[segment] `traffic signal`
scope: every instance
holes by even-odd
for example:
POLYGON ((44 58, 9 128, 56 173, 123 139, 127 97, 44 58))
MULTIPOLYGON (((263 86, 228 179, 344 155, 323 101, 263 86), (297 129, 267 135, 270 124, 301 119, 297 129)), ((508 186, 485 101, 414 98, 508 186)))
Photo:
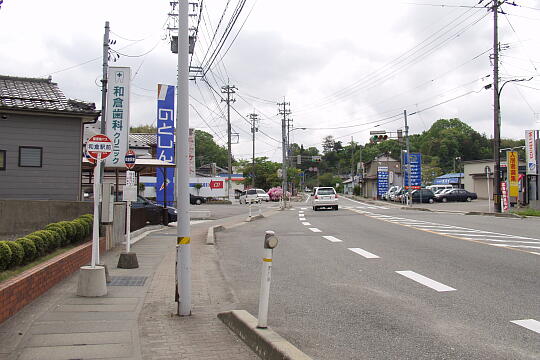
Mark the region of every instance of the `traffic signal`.
POLYGON ((374 135, 370 137, 370 142, 372 143, 376 143, 382 141, 384 141, 388 139, 388 135, 386 134, 380 134, 378 135, 374 135))

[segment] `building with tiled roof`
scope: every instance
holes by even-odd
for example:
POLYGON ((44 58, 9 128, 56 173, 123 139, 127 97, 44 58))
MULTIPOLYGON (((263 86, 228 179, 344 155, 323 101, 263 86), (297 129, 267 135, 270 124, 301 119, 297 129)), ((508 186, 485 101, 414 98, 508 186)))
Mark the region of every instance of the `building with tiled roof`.
POLYGON ((0 199, 81 200, 81 167, 82 141, 84 124, 95 122, 101 113, 96 110, 95 104, 66 98, 56 83, 50 78, 27 78, 7 76, 0 76, 0 199))

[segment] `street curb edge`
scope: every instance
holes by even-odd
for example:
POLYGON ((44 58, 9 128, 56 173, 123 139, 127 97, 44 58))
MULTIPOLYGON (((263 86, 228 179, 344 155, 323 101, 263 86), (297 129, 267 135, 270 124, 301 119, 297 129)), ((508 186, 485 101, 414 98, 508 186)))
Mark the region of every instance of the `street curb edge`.
POLYGON ((220 313, 216 316, 226 325, 262 359, 275 360, 311 360, 311 358, 305 354, 274 331, 269 328, 263 329, 257 328, 257 319, 244 310, 234 310, 220 313))

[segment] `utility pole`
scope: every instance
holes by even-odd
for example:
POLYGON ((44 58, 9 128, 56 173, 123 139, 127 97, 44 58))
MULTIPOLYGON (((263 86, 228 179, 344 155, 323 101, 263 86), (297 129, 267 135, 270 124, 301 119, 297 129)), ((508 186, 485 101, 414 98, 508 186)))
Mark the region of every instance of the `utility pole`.
MULTIPOLYGON (((106 122, 105 118, 106 110, 107 90, 108 76, 108 67, 109 45, 109 40, 110 32, 109 21, 106 21, 103 42, 103 59, 102 66, 103 70, 101 84, 102 82, 102 99, 101 114, 100 133, 105 135, 106 129, 106 122)), ((99 180, 99 184, 103 184, 104 176, 104 166, 102 166, 100 171, 100 175, 99 179, 94 179, 94 181, 99 180)))
POLYGON ((176 163, 176 177, 175 182, 176 186, 178 219, 177 230, 176 276, 178 283, 178 316, 191 316, 191 255, 190 232, 189 197, 189 85, 188 75, 189 71, 188 58, 189 60, 188 23, 189 0, 178 0, 178 73, 177 96, 177 119, 175 159, 176 163))
POLYGON ((283 179, 282 183, 283 195, 283 209, 286 209, 286 198, 288 177, 287 174, 288 169, 287 162, 287 144, 288 140, 287 131, 287 116, 291 114, 291 110, 286 107, 291 105, 289 102, 285 102, 285 98, 282 103, 278 103, 279 110, 278 114, 283 116, 282 121, 282 175, 283 179))
POLYGON ((228 147, 228 182, 227 191, 228 199, 230 199, 231 180, 232 170, 232 161, 231 138, 231 132, 230 109, 230 103, 237 101, 230 96, 235 93, 236 86, 231 86, 228 84, 220 89, 222 93, 227 94, 227 98, 220 100, 226 102, 227 106, 227 125, 228 147))
POLYGON ((404 111, 405 133, 406 142, 407 162, 407 170, 408 184, 409 190, 407 194, 409 204, 412 208, 412 203, 411 174, 410 153, 409 142, 408 129, 409 131, 407 120, 407 113, 405 109, 404 111))
POLYGON ((494 107, 494 137, 493 141, 494 163, 494 179, 495 181, 493 195, 494 193, 494 212, 501 212, 501 195, 500 197, 501 187, 500 160, 500 109, 499 86, 499 71, 498 67, 499 63, 499 52, 498 29, 498 8, 502 3, 497 0, 493 0, 493 4, 492 9, 494 17, 493 56, 493 85, 494 107))
POLYGON ((256 113, 252 113, 248 115, 252 123, 251 129, 252 135, 252 146, 253 150, 252 157, 252 187, 255 188, 255 134, 258 130, 257 123, 258 119, 258 115, 256 113))

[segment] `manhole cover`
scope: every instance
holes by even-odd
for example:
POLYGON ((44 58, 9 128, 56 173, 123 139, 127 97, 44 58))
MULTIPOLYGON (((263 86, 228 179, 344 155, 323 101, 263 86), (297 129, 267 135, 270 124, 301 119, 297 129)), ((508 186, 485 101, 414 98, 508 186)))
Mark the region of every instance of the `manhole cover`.
POLYGON ((110 276, 111 282, 107 284, 110 286, 144 286, 145 282, 147 278, 146 276, 110 276))

